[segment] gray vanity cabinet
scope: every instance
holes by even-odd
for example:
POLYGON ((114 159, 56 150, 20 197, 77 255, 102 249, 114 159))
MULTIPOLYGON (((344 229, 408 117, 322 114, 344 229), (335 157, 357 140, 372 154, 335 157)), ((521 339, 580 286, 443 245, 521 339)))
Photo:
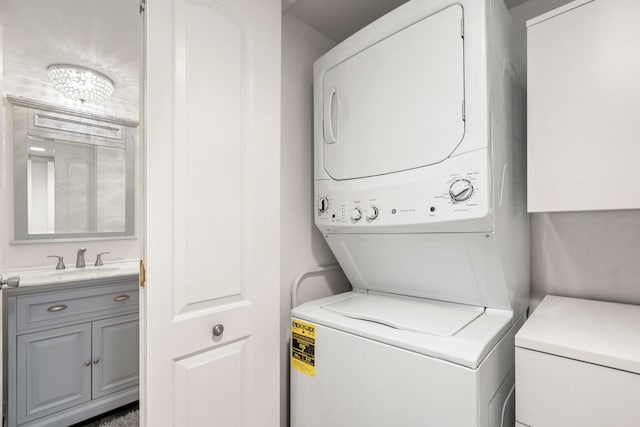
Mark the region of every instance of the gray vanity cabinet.
POLYGON ((137 275, 113 279, 72 284, 5 290, 7 321, 6 345, 7 351, 7 419, 9 427, 64 427, 103 413, 138 399, 139 358, 138 281, 137 275))

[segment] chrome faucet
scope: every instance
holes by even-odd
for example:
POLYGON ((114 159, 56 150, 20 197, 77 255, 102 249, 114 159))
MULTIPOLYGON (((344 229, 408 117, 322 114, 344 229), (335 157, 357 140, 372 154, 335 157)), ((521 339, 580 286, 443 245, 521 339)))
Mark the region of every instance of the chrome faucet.
POLYGON ((66 267, 63 260, 63 256, 53 255, 49 255, 51 256, 46 256, 52 258, 57 258, 58 261, 56 266, 56 270, 62 270, 66 268, 66 267))
POLYGON ((85 262, 84 255, 86 251, 86 248, 79 248, 77 252, 76 268, 84 268, 85 266, 85 262))
POLYGON ((109 254, 111 253, 109 252, 101 252, 103 253, 98 253, 96 259, 94 266, 103 266, 103 264, 102 255, 109 254))

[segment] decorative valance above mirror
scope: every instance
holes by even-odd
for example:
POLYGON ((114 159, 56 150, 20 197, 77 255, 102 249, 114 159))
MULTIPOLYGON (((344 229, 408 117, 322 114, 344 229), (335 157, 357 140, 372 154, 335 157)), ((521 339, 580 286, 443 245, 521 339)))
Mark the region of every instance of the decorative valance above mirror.
POLYGON ((86 238, 113 238, 135 235, 135 145, 138 138, 138 122, 114 117, 90 114, 18 97, 6 96, 13 108, 14 186, 14 220, 16 241, 86 238))

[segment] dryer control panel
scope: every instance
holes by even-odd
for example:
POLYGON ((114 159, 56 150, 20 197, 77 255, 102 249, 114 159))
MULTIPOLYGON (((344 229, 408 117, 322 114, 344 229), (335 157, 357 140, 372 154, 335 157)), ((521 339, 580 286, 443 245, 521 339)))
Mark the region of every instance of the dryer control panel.
POLYGON ((373 232, 377 229, 382 232, 387 228, 393 229, 401 225, 407 232, 428 231, 438 231, 437 227, 444 227, 443 231, 448 231, 446 223, 464 220, 480 220, 479 228, 483 231, 487 229, 487 220, 490 215, 490 195, 485 151, 480 151, 446 161, 447 167, 441 164, 405 172, 399 174, 344 181, 318 180, 315 185, 315 214, 316 224, 325 232, 373 232), (479 161, 474 161, 469 157, 480 157, 479 161), (461 172, 451 173, 452 168, 461 172), (406 226, 414 226, 414 229, 406 229, 406 226))

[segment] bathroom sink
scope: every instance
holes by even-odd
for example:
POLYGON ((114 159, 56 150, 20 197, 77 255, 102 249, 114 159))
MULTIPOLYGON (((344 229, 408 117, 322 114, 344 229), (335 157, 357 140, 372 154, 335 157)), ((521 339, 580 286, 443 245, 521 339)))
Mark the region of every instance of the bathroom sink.
POLYGON ((62 270, 54 270, 51 266, 41 267, 25 270, 18 270, 3 272, 8 276, 20 276, 20 280, 19 287, 49 285, 76 282, 81 282, 85 283, 88 281, 124 276, 137 275, 139 272, 139 260, 130 260, 109 263, 98 267, 92 265, 82 268, 68 267, 62 270))

